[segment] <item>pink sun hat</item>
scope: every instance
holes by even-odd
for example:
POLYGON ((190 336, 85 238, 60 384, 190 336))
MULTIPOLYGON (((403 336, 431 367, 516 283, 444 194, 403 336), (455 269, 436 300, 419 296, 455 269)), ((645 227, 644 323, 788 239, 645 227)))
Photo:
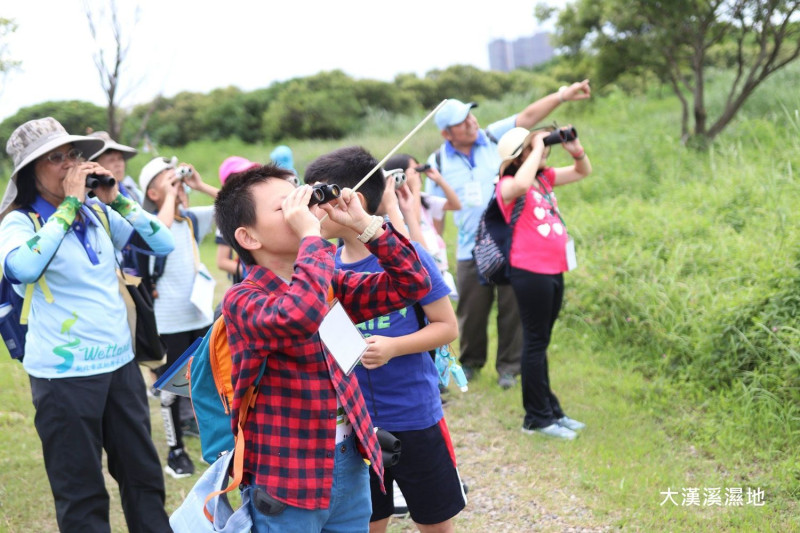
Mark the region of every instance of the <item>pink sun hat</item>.
POLYGON ((242 157, 236 156, 230 156, 223 161, 219 168, 219 175, 220 183, 224 184, 228 177, 232 174, 239 173, 259 165, 259 164, 242 157))

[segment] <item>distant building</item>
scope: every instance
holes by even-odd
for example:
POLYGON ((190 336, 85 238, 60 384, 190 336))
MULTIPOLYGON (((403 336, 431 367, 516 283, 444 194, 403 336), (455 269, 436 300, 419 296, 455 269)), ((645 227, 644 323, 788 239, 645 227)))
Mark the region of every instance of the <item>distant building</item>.
POLYGON ((531 67, 545 62, 553 57, 554 51, 549 41, 550 35, 544 32, 540 32, 528 37, 521 37, 513 41, 508 41, 504 39, 496 39, 490 42, 488 47, 489 51, 490 69, 506 72, 522 67, 531 67))

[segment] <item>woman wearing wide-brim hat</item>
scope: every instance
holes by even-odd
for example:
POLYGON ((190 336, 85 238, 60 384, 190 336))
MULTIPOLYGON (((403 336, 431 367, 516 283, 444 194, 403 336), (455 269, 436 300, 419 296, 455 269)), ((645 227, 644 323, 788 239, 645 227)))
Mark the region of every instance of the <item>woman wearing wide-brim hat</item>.
POLYGON ((110 176, 110 172, 97 163, 84 161, 83 155, 98 152, 104 141, 70 134, 55 119, 48 117, 25 122, 12 133, 6 147, 15 167, 0 206, 0 262, 5 277, 21 297, 32 283, 23 366, 29 375, 35 414, 34 424, 41 440, 46 470, 55 501, 56 517, 60 531, 109 531, 109 501, 102 468, 102 450, 107 452, 109 472, 117 481, 129 531, 170 531, 164 507, 164 482, 157 453, 151 439, 149 413, 144 382, 134 358, 126 308, 117 282, 115 250, 122 249, 136 230, 155 253, 166 254, 175 246, 170 233, 157 219, 120 194, 115 182, 93 188, 97 200, 88 198, 87 175, 110 176))
POLYGON ((551 146, 545 146, 544 139, 550 135, 549 131, 529 131, 524 128, 514 128, 505 133, 497 144, 501 162, 495 193, 497 204, 506 222, 510 223, 517 203, 525 202, 513 226, 509 257, 509 278, 516 297, 523 329, 523 347, 521 359, 521 379, 523 403, 525 414, 522 429, 525 433, 533 433, 570 440, 576 438, 584 424, 567 416, 550 386, 547 353, 554 324, 560 312, 564 291, 563 273, 576 266, 573 242, 569 236, 553 188, 579 181, 591 173, 592 167, 575 131, 571 127, 562 131, 560 144, 574 160, 572 165, 561 167, 546 166, 551 146), (575 135, 570 139, 564 131, 570 131, 575 135))

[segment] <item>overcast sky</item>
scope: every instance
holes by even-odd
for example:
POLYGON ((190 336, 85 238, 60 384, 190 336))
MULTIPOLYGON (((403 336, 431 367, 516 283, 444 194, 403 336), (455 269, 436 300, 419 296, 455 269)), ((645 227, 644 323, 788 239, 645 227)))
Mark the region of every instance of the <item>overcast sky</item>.
MULTIPOLYGON (((232 85, 246 91, 269 86, 270 82, 311 75, 324 70, 340 69, 354 77, 391 81, 397 73, 410 72, 422 77, 428 70, 466 63, 488 70, 488 43, 495 38, 515 39, 541 30, 532 13, 538 0, 451 1, 413 0, 387 2, 379 0, 304 1, 282 0, 204 2, 193 0, 117 0, 123 31, 132 41, 121 79, 122 108, 150 101, 156 95, 172 96, 183 90, 202 92, 232 85), (134 7, 139 5, 139 22, 134 26, 134 7)), ((0 121, 23 107, 50 100, 81 99, 105 106, 105 98, 92 57, 95 48, 88 29, 83 0, 3 0, 0 17, 15 19, 19 29, 9 36, 9 58, 21 61, 21 69, 0 78, 0 121)), ((88 0, 98 10, 110 0, 88 0)), ((550 4, 563 5, 563 0, 547 0, 550 4)))

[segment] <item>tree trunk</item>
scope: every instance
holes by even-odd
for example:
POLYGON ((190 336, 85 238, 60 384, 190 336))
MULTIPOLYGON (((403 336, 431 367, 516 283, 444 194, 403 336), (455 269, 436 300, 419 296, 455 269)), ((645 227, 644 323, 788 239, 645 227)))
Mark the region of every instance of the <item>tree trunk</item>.
POLYGON ((703 68, 704 60, 704 55, 703 42, 695 43, 694 53, 692 59, 692 69, 694 73, 693 109, 694 113, 694 136, 703 137, 706 135, 707 123, 707 113, 705 108, 704 95, 704 72, 703 68))

